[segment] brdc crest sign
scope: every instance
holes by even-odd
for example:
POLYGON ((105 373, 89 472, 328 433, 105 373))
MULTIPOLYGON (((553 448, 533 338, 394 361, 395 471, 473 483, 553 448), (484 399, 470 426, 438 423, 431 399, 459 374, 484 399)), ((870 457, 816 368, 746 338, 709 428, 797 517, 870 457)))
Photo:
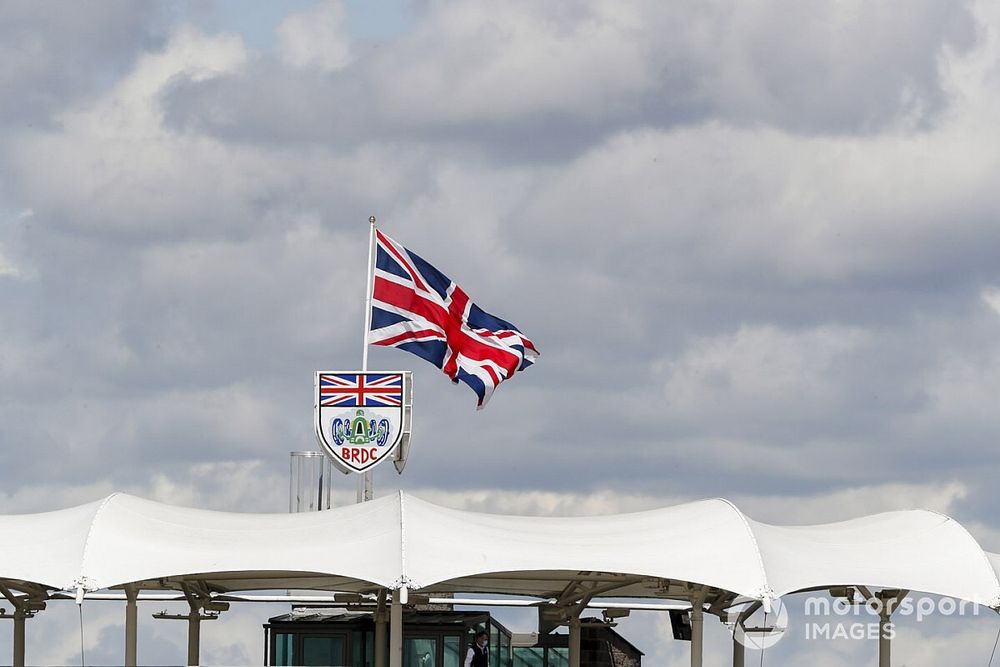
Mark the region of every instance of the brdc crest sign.
POLYGON ((315 429, 318 440, 337 466, 344 472, 365 472, 390 456, 404 439, 409 437, 412 380, 410 371, 390 372, 329 371, 315 373, 315 429))

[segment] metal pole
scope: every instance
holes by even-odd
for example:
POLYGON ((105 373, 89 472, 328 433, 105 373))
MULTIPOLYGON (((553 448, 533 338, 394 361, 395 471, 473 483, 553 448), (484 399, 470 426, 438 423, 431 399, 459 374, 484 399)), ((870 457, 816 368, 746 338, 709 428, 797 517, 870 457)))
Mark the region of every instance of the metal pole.
POLYGON ((375 248, 376 228, 376 216, 370 216, 369 220, 370 228, 366 285, 365 310, 363 345, 362 370, 367 372, 368 354, 368 336, 371 323, 371 308, 373 288, 373 268, 375 248))
POLYGON ((581 663, 581 628, 579 615, 575 615, 569 620, 568 649, 569 667, 580 667, 581 663))
POLYGON ((884 589, 873 596, 868 591, 864 592, 870 603, 874 605, 879 615, 879 667, 891 667, 891 642, 893 631, 890 619, 900 602, 909 594, 908 590, 884 589))
POLYGON ((13 616, 13 667, 25 667, 25 623, 26 615, 24 611, 20 609, 16 609, 13 616))
POLYGON ((137 598, 138 590, 133 586, 125 586, 126 604, 125 633, 125 661, 124 663, 126 667, 136 667, 137 663, 137 598))
POLYGON ((188 618, 188 648, 187 665, 191 666, 195 666, 199 665, 200 634, 200 625, 201 617, 198 609, 193 609, 188 618))
POLYGON ((701 599, 692 607, 691 616, 691 667, 702 667, 703 653, 703 612, 701 599))
POLYGON ((762 602, 754 602, 737 615, 733 628, 733 667, 743 667, 745 663, 745 653, 746 647, 744 642, 747 636, 746 631, 746 621, 761 608, 762 602), (740 641, 741 636, 744 641, 740 641))
POLYGON ((375 616, 374 649, 373 653, 374 659, 374 667, 385 667, 386 657, 386 636, 387 624, 385 603, 386 599, 386 593, 384 588, 378 592, 378 601, 375 616))
POLYGON ((390 634, 389 657, 389 667, 402 667, 403 661, 403 634, 402 619, 401 588, 393 594, 390 610, 390 634))
MULTIPOLYGON (((370 229, 366 286, 363 346, 362 371, 368 371, 368 336, 371 324, 371 309, 374 277, 373 270, 376 240, 376 218, 373 214, 369 219, 370 229)), ((357 503, 368 501, 373 498, 373 472, 368 470, 358 477, 357 488, 357 503)))
POLYGON ((889 614, 884 612, 880 614, 879 625, 879 667, 891 667, 891 639, 888 635, 887 626, 889 623, 889 614))
POLYGON ((294 498, 296 497, 296 491, 294 487, 296 478, 295 469, 296 457, 291 454, 289 462, 289 469, 290 473, 289 478, 289 513, 296 511, 294 498))

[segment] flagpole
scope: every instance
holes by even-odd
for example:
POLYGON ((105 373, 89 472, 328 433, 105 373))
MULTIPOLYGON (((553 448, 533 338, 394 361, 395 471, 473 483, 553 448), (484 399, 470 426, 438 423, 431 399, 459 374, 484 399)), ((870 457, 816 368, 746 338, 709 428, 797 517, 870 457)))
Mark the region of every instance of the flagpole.
MULTIPOLYGON (((373 264, 375 251, 376 227, 376 218, 373 214, 368 220, 370 227, 366 284, 365 310, 362 363, 362 371, 366 372, 368 368, 368 335, 371 324, 371 309, 373 289, 373 264)), ((368 470, 358 477, 357 494, 356 503, 367 501, 373 499, 373 472, 368 470)))

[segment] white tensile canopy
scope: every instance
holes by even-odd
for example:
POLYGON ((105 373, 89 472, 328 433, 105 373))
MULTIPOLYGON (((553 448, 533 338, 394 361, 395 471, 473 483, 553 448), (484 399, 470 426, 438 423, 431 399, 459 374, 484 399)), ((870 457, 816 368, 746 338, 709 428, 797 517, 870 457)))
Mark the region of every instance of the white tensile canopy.
POLYGON ((699 636, 702 608, 721 616, 733 606, 755 601, 764 605, 793 592, 848 586, 931 593, 1000 608, 1000 556, 986 553, 957 520, 923 510, 890 512, 832 524, 788 527, 753 522, 729 501, 714 499, 637 513, 588 517, 531 517, 484 514, 440 507, 404 493, 327 511, 295 514, 226 513, 171 506, 119 493, 75 508, 37 514, 0 516, 0 588, 17 609, 27 610, 56 591, 84 592, 112 588, 126 589, 133 607, 136 590, 182 589, 194 608, 219 595, 238 591, 293 588, 365 593, 393 590, 393 608, 405 603, 408 592, 524 594, 553 600, 569 626, 587 601, 602 597, 689 600, 699 636))

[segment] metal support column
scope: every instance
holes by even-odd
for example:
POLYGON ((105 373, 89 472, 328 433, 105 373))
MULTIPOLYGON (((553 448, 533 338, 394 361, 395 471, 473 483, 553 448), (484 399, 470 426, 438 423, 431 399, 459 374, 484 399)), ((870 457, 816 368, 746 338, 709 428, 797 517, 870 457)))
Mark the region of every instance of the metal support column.
POLYGON ((134 586, 125 586, 126 604, 125 633, 125 667, 136 667, 137 663, 137 623, 138 619, 137 608, 137 601, 138 589, 134 586))
POLYGON ((745 652, 746 646, 744 642, 747 641, 746 628, 746 622, 751 617, 763 606, 759 601, 751 604, 742 611, 736 615, 733 627, 733 667, 744 667, 745 661, 745 652))
POLYGON ((171 614, 164 612, 153 614, 154 619, 186 620, 188 625, 188 640, 187 665, 192 666, 200 665, 200 637, 201 621, 206 620, 214 620, 218 618, 220 613, 229 609, 229 603, 212 599, 212 593, 203 581, 185 581, 180 584, 189 605, 189 612, 185 614, 171 614))
POLYGON ((890 667, 891 663, 891 640, 887 635, 887 626, 889 623, 889 614, 884 612, 879 616, 879 667, 890 667))
POLYGON ((44 591, 35 591, 36 598, 32 598, 28 595, 17 595, 4 583, 0 582, 0 597, 7 600, 13 608, 12 618, 13 622, 12 663, 13 667, 25 667, 25 620, 34 616, 35 611, 45 610, 44 591))
POLYGON ((191 666, 195 666, 199 665, 200 640, 200 628, 201 616, 199 608, 193 608, 188 617, 188 646, 187 665, 191 666))
POLYGON ((703 600, 703 596, 698 598, 692 606, 691 617, 691 667, 702 667, 703 661, 703 627, 704 621, 702 604, 703 600))
POLYGON ((25 627, 26 613, 21 609, 16 609, 13 616, 13 667, 25 667, 25 627))
POLYGON ((568 648, 569 667, 580 667, 581 661, 581 626, 579 614, 575 614, 569 621, 568 648))
POLYGON ((403 638, 402 615, 402 588, 393 594, 390 610, 390 634, 389 657, 389 667, 402 667, 403 661, 403 638))
POLYGON ((872 595, 865 587, 859 586, 858 589, 879 613, 879 626, 878 663, 879 667, 891 667, 891 643, 892 631, 891 616, 908 594, 909 590, 893 589, 884 589, 872 595))
POLYGON ((386 608, 386 592, 383 588, 378 594, 375 616, 374 647, 373 655, 374 659, 374 667, 385 667, 386 663, 386 631, 387 627, 386 608))

